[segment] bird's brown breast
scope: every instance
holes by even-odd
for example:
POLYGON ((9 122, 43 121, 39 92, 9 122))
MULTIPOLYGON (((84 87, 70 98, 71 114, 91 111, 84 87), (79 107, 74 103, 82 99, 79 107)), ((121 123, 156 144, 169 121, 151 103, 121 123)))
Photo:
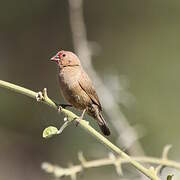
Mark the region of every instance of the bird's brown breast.
POLYGON ((60 70, 59 75, 60 91, 61 89, 62 94, 67 101, 75 107, 80 110, 84 109, 92 103, 91 99, 89 97, 84 91, 79 84, 79 81, 81 76, 82 70, 80 66, 74 67, 66 67, 60 70))

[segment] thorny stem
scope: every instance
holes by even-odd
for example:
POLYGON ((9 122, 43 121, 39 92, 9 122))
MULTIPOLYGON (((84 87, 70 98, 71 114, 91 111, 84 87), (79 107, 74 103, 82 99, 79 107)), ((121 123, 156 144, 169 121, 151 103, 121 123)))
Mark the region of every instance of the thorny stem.
MULTIPOLYGON (((84 168, 85 169, 104 166, 110 165, 114 165, 119 164, 120 168, 122 164, 130 163, 129 162, 127 159, 119 158, 121 157, 113 158, 115 159, 108 157, 110 158, 105 158, 101 159, 88 161, 86 160, 82 163, 78 165, 75 165, 71 167, 67 168, 61 168, 63 167, 53 165, 49 163, 44 162, 42 165, 42 169, 46 172, 52 174, 57 178, 65 176, 71 176, 72 173, 77 173, 75 174, 82 172, 84 168)), ((165 166, 174 168, 180 170, 180 163, 178 163, 174 161, 166 159, 157 158, 151 157, 130 157, 133 159, 139 162, 144 163, 148 163, 152 164, 165 166)))
MULTIPOLYGON (((89 134, 93 136, 99 141, 107 147, 112 151, 118 154, 120 157, 125 159, 126 160, 146 176, 153 180, 157 180, 159 179, 155 172, 151 170, 146 168, 135 160, 133 159, 124 152, 118 147, 116 146, 112 143, 106 138, 90 126, 85 120, 80 120, 82 121, 78 121, 80 127, 87 131, 89 134)), ((27 96, 37 100, 39 93, 37 93, 28 89, 15 85, 11 83, 0 80, 0 87, 2 87, 13 91, 17 93, 23 94, 27 96)), ((57 107, 55 103, 47 96, 47 91, 45 88, 41 94, 44 96, 40 102, 42 102, 51 107, 55 109, 57 109, 57 107)), ((60 110, 67 116, 69 121, 75 120, 76 122, 79 117, 70 111, 63 108, 60 110)))

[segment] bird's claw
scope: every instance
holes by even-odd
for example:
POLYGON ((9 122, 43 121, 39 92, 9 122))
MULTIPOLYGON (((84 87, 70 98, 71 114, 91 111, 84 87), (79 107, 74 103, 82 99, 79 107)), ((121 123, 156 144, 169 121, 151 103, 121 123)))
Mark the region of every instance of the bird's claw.
POLYGON ((59 104, 55 102, 55 103, 57 107, 58 112, 60 113, 62 110, 63 107, 65 109, 67 107, 72 107, 72 105, 68 104, 59 104))
POLYGON ((86 109, 84 109, 83 112, 80 117, 75 118, 76 122, 75 124, 77 128, 77 126, 78 126, 80 122, 83 118, 86 111, 86 109))
POLYGON ((38 92, 36 96, 36 100, 39 102, 43 100, 44 98, 42 92, 38 92))
POLYGON ((76 128, 79 124, 81 120, 81 118, 77 118, 73 119, 76 120, 75 123, 76 128))

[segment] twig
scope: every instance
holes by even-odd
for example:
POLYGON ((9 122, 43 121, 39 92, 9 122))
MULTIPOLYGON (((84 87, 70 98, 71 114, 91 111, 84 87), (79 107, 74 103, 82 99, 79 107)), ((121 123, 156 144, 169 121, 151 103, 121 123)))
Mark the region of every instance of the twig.
MULTIPOLYGON (((70 111, 63 108, 61 108, 61 112, 65 114, 68 118, 69 123, 70 122, 74 120, 74 121, 78 122, 80 127, 87 131, 90 135, 94 136, 96 139, 107 147, 112 151, 116 153, 121 157, 126 160, 146 176, 153 180, 157 180, 159 179, 155 172, 151 170, 146 168, 142 165, 133 159, 124 152, 118 147, 116 146, 94 129, 84 120, 78 120, 79 117, 70 111)), ((47 89, 44 89, 42 93, 37 93, 28 89, 24 88, 21 87, 4 81, 0 80, 0 87, 6 88, 16 92, 17 93, 23 94, 37 100, 38 97, 39 99, 39 94, 41 94, 42 95, 40 99, 39 100, 49 106, 55 109, 57 109, 57 107, 55 103, 47 96, 47 89)))
POLYGON ((118 144, 120 144, 129 151, 130 154, 135 155, 139 154, 143 155, 144 153, 143 149, 138 141, 138 136, 134 128, 131 127, 128 121, 125 116, 121 111, 119 105, 117 101, 109 90, 105 85, 99 76, 94 69, 92 63, 92 54, 90 50, 87 38, 87 35, 86 28, 83 16, 83 0, 69 0, 69 4, 70 22, 73 40, 74 47, 75 51, 79 56, 83 65, 91 76, 97 86, 97 90, 99 94, 103 94, 103 98, 101 99, 102 101, 103 107, 115 130, 118 135, 118 144), (133 145, 132 149, 130 147, 133 145))
MULTIPOLYGON (((85 169, 93 168, 98 167, 110 165, 114 165, 119 176, 123 172, 119 173, 117 170, 117 166, 116 168, 117 164, 120 168, 121 170, 121 165, 129 163, 129 161, 120 157, 118 157, 112 158, 112 155, 109 156, 111 157, 101 159, 88 161, 86 160, 82 162, 81 160, 81 164, 72 166, 68 168, 63 168, 59 166, 56 166, 46 162, 42 163, 42 169, 46 172, 52 174, 56 177, 59 178, 65 176, 70 176, 75 173, 76 175, 81 172, 85 169)), ((166 159, 165 160, 160 158, 148 157, 130 157, 134 160, 143 163, 147 163, 151 164, 164 166, 174 168, 178 170, 180 170, 180 163, 178 163, 174 161, 166 159)))

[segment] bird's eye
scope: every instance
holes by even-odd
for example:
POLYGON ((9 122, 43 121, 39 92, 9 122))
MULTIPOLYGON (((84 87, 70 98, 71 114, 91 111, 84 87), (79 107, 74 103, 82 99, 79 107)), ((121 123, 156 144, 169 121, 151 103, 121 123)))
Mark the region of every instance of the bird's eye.
POLYGON ((65 54, 61 55, 64 57, 67 55, 65 54))

